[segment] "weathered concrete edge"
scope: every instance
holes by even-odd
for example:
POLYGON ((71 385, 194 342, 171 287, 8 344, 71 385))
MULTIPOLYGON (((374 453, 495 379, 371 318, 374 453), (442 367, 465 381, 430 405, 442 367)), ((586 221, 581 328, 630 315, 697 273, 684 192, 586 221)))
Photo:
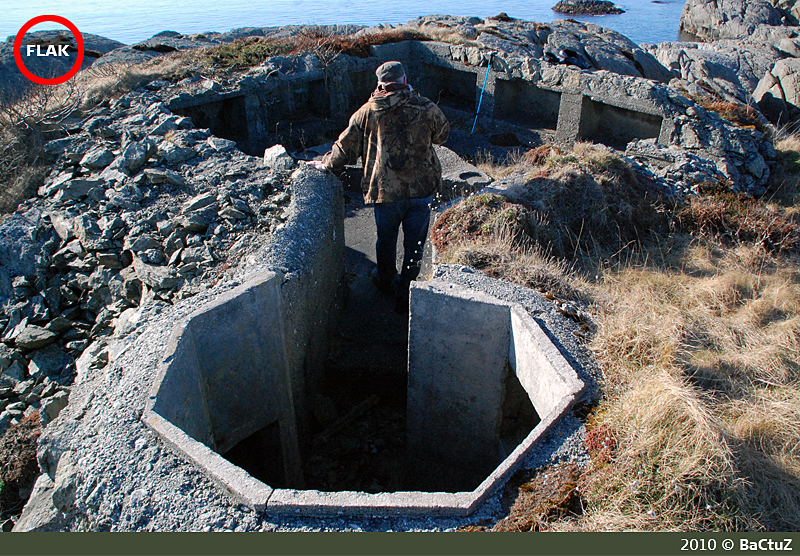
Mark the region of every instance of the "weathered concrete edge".
POLYGON ((573 368, 561 352, 538 323, 521 304, 511 303, 511 318, 517 317, 531 334, 533 338, 537 343, 541 352, 550 363, 552 368, 563 381, 567 389, 567 394, 576 398, 585 390, 585 383, 581 381, 573 368))
POLYGON ((203 444, 193 439, 180 429, 151 410, 146 408, 142 416, 142 421, 149 427, 164 441, 180 454, 190 460, 198 470, 217 484, 237 501, 256 510, 264 510, 273 491, 271 487, 253 478, 242 469, 232 464, 203 444))
POLYGON ((353 491, 325 492, 309 490, 276 489, 267 504, 267 513, 309 516, 352 515, 373 516, 468 515, 474 507, 473 492, 448 493, 442 492, 413 492, 409 491, 373 494, 353 491))
POLYGON ((498 488, 504 484, 506 479, 514 472, 525 459, 529 451, 543 438, 550 427, 570 410, 576 401, 576 395, 571 394, 562 398, 553 410, 546 416, 539 423, 529 434, 512 452, 473 492, 474 498, 472 504, 468 509, 468 513, 472 512, 490 495, 498 488))
POLYGON ((372 494, 352 491, 324 492, 309 490, 275 489, 268 501, 266 509, 267 513, 310 516, 351 515, 401 515, 405 516, 432 515, 466 516, 475 511, 522 463, 531 449, 543 439, 548 429, 571 409, 576 399, 576 395, 568 395, 534 428, 520 445, 473 491, 453 493, 439 492, 401 492, 372 494))
POLYGON ((434 291, 462 299, 486 304, 511 308, 515 303, 502 300, 484 292, 467 287, 460 284, 445 281, 437 279, 432 279, 427 281, 421 282, 415 281, 411 283, 410 288, 413 296, 413 290, 417 289, 434 291))
POLYGON ((159 364, 155 378, 150 386, 148 400, 145 406, 145 411, 154 411, 154 407, 157 401, 157 396, 180 342, 187 339, 182 337, 189 331, 189 324, 192 319, 224 304, 251 289, 278 276, 282 281, 282 273, 270 271, 228 291, 222 293, 218 296, 208 301, 188 316, 181 319, 173 326, 166 350, 159 364))

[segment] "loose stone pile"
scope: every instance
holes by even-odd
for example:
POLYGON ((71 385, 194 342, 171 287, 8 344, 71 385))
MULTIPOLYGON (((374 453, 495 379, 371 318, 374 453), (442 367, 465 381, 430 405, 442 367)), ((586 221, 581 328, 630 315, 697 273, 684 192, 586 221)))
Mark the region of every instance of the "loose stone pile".
POLYGON ((194 128, 190 120, 170 113, 152 91, 134 93, 94 109, 87 119, 75 123, 68 137, 49 142, 44 148, 57 159, 38 195, 0 225, 0 331, 0 433, 32 411, 39 410, 44 425, 64 407, 75 372, 75 360, 85 353, 87 367, 100 369, 109 361, 103 348, 110 336, 123 336, 135 328, 140 316, 139 307, 152 300, 173 303, 209 288, 261 238, 282 227, 291 194, 286 188, 287 172, 295 163, 278 146, 267 159, 271 167, 234 149, 235 143, 194 128))

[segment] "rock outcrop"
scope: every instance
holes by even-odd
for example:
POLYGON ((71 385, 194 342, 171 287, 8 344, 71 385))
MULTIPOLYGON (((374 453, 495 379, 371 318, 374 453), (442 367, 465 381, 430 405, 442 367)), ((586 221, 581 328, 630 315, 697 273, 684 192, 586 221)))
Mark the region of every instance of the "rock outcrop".
MULTIPOLYGON (((23 59, 27 69, 35 75, 45 78, 62 75, 68 71, 74 64, 76 60, 77 47, 73 36, 65 31, 37 31, 27 33, 23 39, 22 44, 23 59), (27 44, 37 45, 58 44, 70 45, 67 51, 70 56, 53 56, 41 57, 25 55, 27 44)), ((23 75, 17 66, 14 57, 14 36, 10 36, 4 42, 0 43, 0 94, 12 97, 20 91, 30 85, 30 81, 23 75)), ((124 46, 122 43, 100 36, 88 33, 81 33, 84 43, 85 55, 81 67, 85 69, 93 64, 95 60, 112 51, 124 46)))
POLYGON ((791 58, 778 61, 764 76, 753 93, 753 97, 761 110, 767 117, 776 122, 787 123, 800 117, 800 58, 791 58))
POLYGON ((613 2, 606 0, 561 0, 551 9, 556 12, 571 15, 595 15, 620 14, 626 11, 616 6, 613 2))
MULTIPOLYGON (((494 50, 507 57, 529 57, 557 64, 564 64, 590 70, 605 70, 620 74, 651 79, 666 82, 674 75, 657 61, 654 57, 620 33, 589 23, 574 21, 557 20, 546 24, 506 18, 481 20, 483 19, 451 16, 424 16, 410 22, 406 26, 436 33, 452 33, 470 40, 475 40, 489 50, 494 50)), ((364 29, 362 33, 381 32, 379 28, 364 29)))
POLYGON ((755 101, 770 121, 780 124, 790 123, 800 115, 797 105, 800 93, 795 60, 800 56, 800 28, 797 15, 800 9, 793 0, 770 2, 766 0, 753 1, 731 0, 689 0, 685 5, 681 20, 681 29, 709 42, 692 46, 676 43, 649 45, 645 48, 671 69, 680 71, 682 79, 699 93, 703 91, 712 93, 727 101, 750 104, 755 101))
POLYGON ((778 26, 788 22, 783 13, 767 0, 688 0, 684 6, 681 18, 680 31, 694 36, 705 41, 711 41, 726 38, 735 38, 750 35, 761 25, 778 26))
POLYGON ((727 101, 748 104, 752 94, 762 77, 782 57, 782 52, 773 45, 752 37, 744 41, 728 39, 705 43, 669 42, 656 45, 643 45, 644 49, 653 55, 660 63, 679 74, 682 80, 697 87, 698 94, 712 92, 727 101))

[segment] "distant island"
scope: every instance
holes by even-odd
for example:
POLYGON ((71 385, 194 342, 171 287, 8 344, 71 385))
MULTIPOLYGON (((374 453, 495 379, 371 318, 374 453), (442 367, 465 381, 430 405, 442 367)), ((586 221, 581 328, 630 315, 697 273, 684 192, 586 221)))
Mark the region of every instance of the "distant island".
POLYGON ((560 0, 552 9, 557 12, 572 15, 593 15, 620 14, 626 12, 616 6, 613 2, 606 0, 560 0))

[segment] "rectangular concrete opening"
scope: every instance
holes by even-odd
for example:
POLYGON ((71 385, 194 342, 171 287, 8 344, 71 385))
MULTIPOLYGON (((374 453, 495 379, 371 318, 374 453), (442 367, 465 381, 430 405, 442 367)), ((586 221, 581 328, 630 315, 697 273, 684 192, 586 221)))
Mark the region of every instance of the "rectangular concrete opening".
POLYGON ((662 121, 661 116, 640 112, 618 107, 595 101, 588 97, 584 97, 582 102, 581 115, 578 138, 604 144, 623 151, 630 141, 659 137, 662 121))
POLYGON ((421 94, 431 100, 442 108, 447 108, 475 114, 476 106, 477 76, 478 74, 435 65, 422 63, 422 72, 415 84, 419 89, 421 94))
POLYGON ((338 127, 331 121, 331 109, 330 92, 324 79, 303 82, 291 82, 266 95, 263 103, 267 105, 267 126, 272 144, 279 143, 291 150, 304 149, 311 146, 327 142, 336 137, 338 127))
POLYGON ((495 85, 495 94, 494 117, 512 124, 533 129, 546 129, 556 131, 561 97, 561 93, 541 88, 528 81, 517 79, 508 80, 498 79, 495 85))
POLYGON ((195 128, 208 128, 213 135, 229 139, 236 142, 241 147, 247 145, 250 139, 249 134, 245 100, 245 96, 236 96, 212 102, 195 105, 173 110, 177 114, 191 118, 195 128))
POLYGON ((369 100, 371 94, 377 86, 377 77, 374 71, 370 70, 369 71, 355 72, 350 73, 350 78, 352 89, 352 95, 350 99, 350 103, 351 113, 356 110, 369 100))
POLYGON ((284 467, 284 458, 281 443, 280 425, 277 420, 254 433, 238 443, 232 448, 221 455, 233 464, 246 470, 255 478, 275 488, 286 488, 290 486, 287 482, 284 467))
POLYGON ((309 117, 324 118, 330 115, 330 97, 327 85, 323 79, 304 82, 299 82, 290 84, 289 89, 291 93, 290 100, 291 111, 288 120, 302 120, 309 117))

